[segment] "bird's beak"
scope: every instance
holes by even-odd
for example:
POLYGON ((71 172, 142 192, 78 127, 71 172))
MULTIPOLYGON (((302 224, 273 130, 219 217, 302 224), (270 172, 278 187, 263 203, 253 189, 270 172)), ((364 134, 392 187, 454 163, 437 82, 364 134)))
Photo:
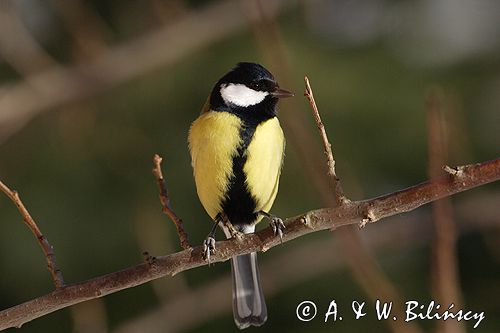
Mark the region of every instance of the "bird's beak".
POLYGON ((289 91, 278 87, 272 92, 271 93, 272 96, 276 98, 280 98, 293 97, 294 95, 295 94, 289 91))

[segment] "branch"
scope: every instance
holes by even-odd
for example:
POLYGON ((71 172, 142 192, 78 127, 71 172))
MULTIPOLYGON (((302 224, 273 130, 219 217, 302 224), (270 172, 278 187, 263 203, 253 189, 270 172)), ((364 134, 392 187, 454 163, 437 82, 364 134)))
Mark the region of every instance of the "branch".
POLYGON ((304 95, 309 100, 315 121, 317 126, 320 133, 321 138, 323 142, 324 150, 327 160, 328 170, 328 174, 332 184, 331 185, 334 192, 335 200, 339 206, 349 201, 345 196, 341 185, 340 180, 337 176, 335 168, 335 161, 333 156, 332 147, 329 141, 324 125, 322 121, 316 104, 311 86, 309 80, 307 76, 304 77, 305 81, 306 89, 304 95))
POLYGON ((22 202, 17 191, 14 191, 7 187, 4 183, 0 181, 0 190, 5 193, 8 198, 14 203, 22 216, 24 222, 34 235, 42 249, 47 262, 47 266, 56 287, 56 288, 60 288, 64 286, 64 282, 62 274, 56 263, 55 255, 52 247, 45 236, 41 232, 36 223, 22 202))
POLYGON ((181 247, 184 249, 187 249, 191 247, 190 243, 189 243, 187 234, 184 229, 182 219, 178 217, 171 207, 168 192, 163 176, 162 172, 161 167, 162 158, 156 153, 153 158, 153 164, 154 166, 152 171, 157 181, 158 186, 160 194, 159 195, 162 206, 162 210, 172 221, 175 224, 179 238, 181 247))
MULTIPOLYGON (((487 162, 453 168, 454 173, 449 173, 406 189, 368 200, 350 202, 338 207, 315 210, 286 220, 286 231, 281 242, 286 242, 310 233, 327 229, 333 229, 347 225, 358 224, 365 219, 374 222, 386 217, 410 211, 430 202, 500 179, 500 158, 487 162)), ((137 286, 158 278, 179 273, 196 267, 208 265, 202 256, 203 246, 198 246, 172 254, 156 258, 150 262, 141 264, 76 284, 65 286, 45 295, 0 312, 0 330, 12 327, 19 327, 27 322, 68 306, 107 295, 125 289, 137 286)), ((257 233, 245 235, 242 239, 231 239, 217 242, 217 251, 211 258, 212 262, 226 261, 234 256, 259 251, 265 251, 281 243, 280 239, 275 237, 270 227, 257 233)))

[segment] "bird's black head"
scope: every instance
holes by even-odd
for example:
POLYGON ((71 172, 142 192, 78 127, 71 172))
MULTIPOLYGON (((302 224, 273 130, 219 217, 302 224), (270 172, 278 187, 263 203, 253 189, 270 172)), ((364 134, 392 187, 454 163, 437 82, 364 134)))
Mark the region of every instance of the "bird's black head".
POLYGON ((293 94, 283 89, 281 89, 271 73, 261 65, 255 63, 241 62, 237 64, 238 65, 225 75, 217 82, 212 91, 210 99, 210 106, 212 110, 219 111, 226 111, 234 113, 245 118, 275 117, 276 105, 278 98, 294 96, 293 94))

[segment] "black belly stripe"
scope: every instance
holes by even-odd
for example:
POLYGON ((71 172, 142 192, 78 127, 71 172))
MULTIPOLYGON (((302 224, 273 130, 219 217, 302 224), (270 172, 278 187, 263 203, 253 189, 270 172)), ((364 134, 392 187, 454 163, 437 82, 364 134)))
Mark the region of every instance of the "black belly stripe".
POLYGON ((210 105, 213 110, 223 112, 229 112, 239 117, 241 121, 240 135, 242 139, 242 143, 237 151, 237 155, 233 157, 233 174, 229 182, 229 187, 221 206, 223 211, 226 215, 231 223, 237 227, 251 224, 256 220, 257 216, 255 212, 256 206, 255 198, 251 194, 245 184, 246 180, 246 176, 244 172, 244 166, 247 160, 246 151, 251 142, 258 125, 276 116, 276 98, 267 98, 262 102, 254 106, 245 107, 227 106, 221 99, 220 94, 211 95, 210 105))
POLYGON ((246 180, 246 176, 244 172, 244 166, 247 160, 246 151, 251 142, 255 132, 256 125, 246 123, 242 121, 242 126, 240 129, 240 136, 242 139, 242 143, 233 159, 233 174, 230 181, 230 185, 224 201, 222 205, 223 210, 231 223, 236 226, 248 225, 253 223, 258 215, 255 213, 256 205, 255 200, 245 184, 246 180))

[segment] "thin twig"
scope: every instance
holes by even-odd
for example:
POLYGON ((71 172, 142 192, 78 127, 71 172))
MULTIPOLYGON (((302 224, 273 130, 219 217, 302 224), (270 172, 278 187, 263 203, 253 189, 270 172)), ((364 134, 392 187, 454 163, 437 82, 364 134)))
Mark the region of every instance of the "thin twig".
MULTIPOLYGON (((365 212, 369 211, 370 222, 375 222, 386 217, 410 211, 430 202, 500 179, 500 158, 487 162, 459 167, 463 171, 458 175, 445 174, 439 177, 400 191, 364 201, 353 201, 337 207, 325 208, 309 212, 286 220, 286 231, 281 242, 269 227, 257 233, 245 235, 242 239, 231 239, 217 242, 217 252, 211 256, 211 263, 226 261, 235 256, 268 249, 307 234, 321 230, 334 229, 343 226, 357 224, 366 216, 365 212)), ((202 255, 203 247, 199 246, 158 258, 152 263, 144 263, 86 281, 60 288, 51 293, 34 299, 0 312, 0 330, 12 327, 19 327, 27 322, 68 306, 107 295, 125 289, 140 285, 161 277, 172 275, 197 267, 207 265, 202 255)))
MULTIPOLYGON (((458 266, 456 255, 457 228, 453 216, 453 209, 451 198, 444 198, 432 204, 433 225, 435 237, 432 246, 432 266, 431 270, 432 282, 432 291, 437 301, 441 304, 453 304, 460 309, 463 301, 460 289, 458 266)), ((442 91, 434 87, 428 94, 426 104, 428 152, 428 177, 435 177, 441 173, 447 159, 448 151, 447 137, 444 116, 442 91)), ((443 321, 437 323, 439 332, 450 332, 456 333, 465 332, 465 323, 457 321, 443 321)))
POLYGON ((328 174, 331 180, 332 187, 334 192, 335 199, 338 205, 341 205, 349 201, 345 196, 339 179, 336 173, 335 166, 335 161, 332 150, 332 147, 329 141, 324 125, 322 121, 316 104, 311 86, 309 80, 307 76, 304 77, 305 81, 306 89, 304 95, 308 99, 312 109, 314 118, 320 134, 323 143, 325 155, 326 155, 328 168, 328 174))
POLYGON ((153 158, 153 166, 154 166, 152 171, 157 181, 158 188, 160 193, 159 194, 160 201, 162 205, 162 210, 172 221, 175 225, 179 236, 180 244, 183 249, 187 249, 191 247, 191 246, 188 240, 188 236, 184 229, 182 219, 178 217, 171 207, 170 201, 167 188, 164 180, 162 172, 161 167, 162 158, 156 153, 153 158))
POLYGON ((55 255, 52 247, 45 236, 41 232, 36 223, 22 202, 17 191, 12 190, 1 181, 0 182, 0 190, 5 193, 8 198, 14 203, 22 216, 24 222, 34 235, 42 249, 47 262, 47 266, 56 287, 56 288, 60 288, 64 286, 64 281, 62 273, 57 265, 55 255))

